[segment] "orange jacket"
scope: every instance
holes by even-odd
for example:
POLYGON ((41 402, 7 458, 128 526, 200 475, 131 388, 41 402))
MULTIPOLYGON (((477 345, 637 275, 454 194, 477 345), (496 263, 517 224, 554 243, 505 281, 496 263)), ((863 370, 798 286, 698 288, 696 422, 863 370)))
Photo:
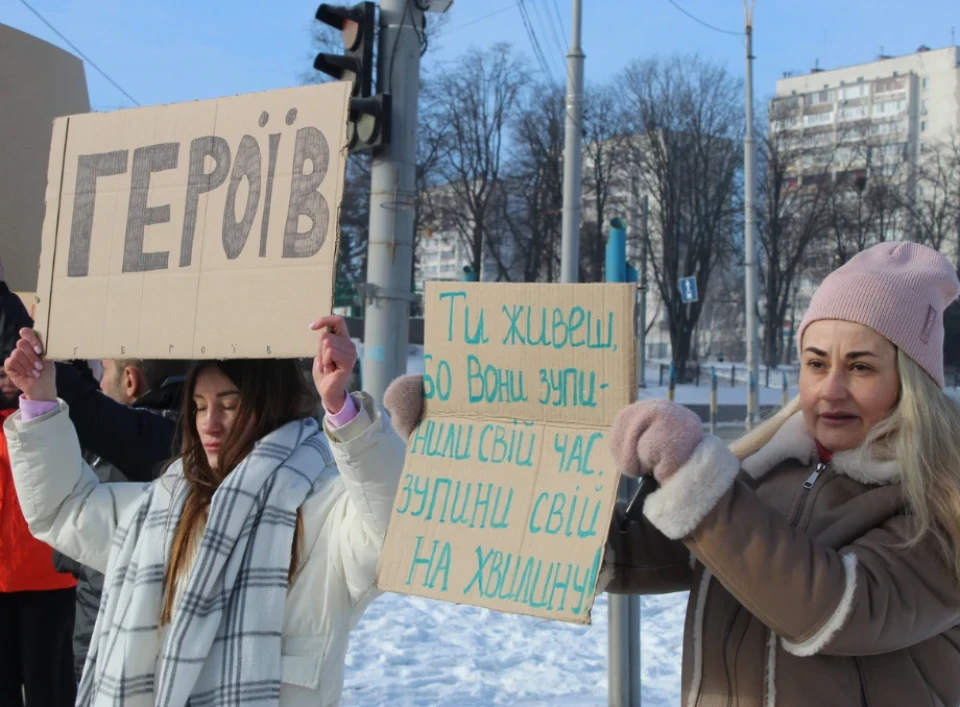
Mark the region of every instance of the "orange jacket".
POLYGON ((73 588, 77 585, 73 575, 55 572, 53 565, 51 547, 35 539, 30 532, 19 503, 13 481, 6 438, 2 430, 2 423, 17 410, 0 410, 0 592, 39 591, 73 588))

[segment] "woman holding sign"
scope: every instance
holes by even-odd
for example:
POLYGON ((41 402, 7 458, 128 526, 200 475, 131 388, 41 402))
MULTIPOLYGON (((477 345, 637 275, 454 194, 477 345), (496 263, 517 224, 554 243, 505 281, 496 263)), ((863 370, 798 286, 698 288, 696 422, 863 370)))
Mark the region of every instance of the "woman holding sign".
POLYGON ((238 704, 331 705, 339 704, 348 634, 375 595, 374 574, 403 463, 404 444, 370 398, 362 394, 349 395, 346 388, 357 354, 342 317, 323 317, 311 326, 322 332, 312 375, 326 412, 324 436, 312 416, 314 401, 294 360, 199 362, 186 380, 182 421, 182 453, 153 484, 102 484, 83 461, 64 403, 57 401, 53 366, 41 359, 40 341, 27 329, 4 367, 23 392, 19 412, 6 423, 15 483, 32 533, 67 555, 106 574, 105 591, 80 688, 79 705, 238 704))
POLYGON ((829 276, 814 296, 799 331, 801 360, 799 397, 728 450, 717 438, 702 436, 700 419, 688 410, 664 400, 641 401, 620 412, 612 431, 612 445, 622 471, 633 476, 652 474, 661 487, 645 500, 642 517, 610 533, 611 592, 638 593, 691 589, 684 645, 683 705, 722 704, 796 706, 960 705, 960 407, 943 392, 943 310, 959 295, 960 281, 946 257, 915 243, 884 243, 861 253, 829 276))
MULTIPOLYGON (((799 397, 729 449, 717 438, 703 435, 701 420, 688 409, 660 398, 638 402, 619 412, 610 435, 614 456, 624 474, 654 478, 659 488, 646 498, 638 519, 625 518, 622 509, 615 515, 598 589, 635 594, 691 590, 685 633, 682 704, 688 707, 739 705, 743 707, 894 707, 960 704, 960 408, 943 390, 944 309, 960 295, 958 276, 944 256, 916 243, 883 243, 856 256, 826 279, 812 300, 800 330, 801 366, 799 397)), ((407 436, 422 412, 422 378, 412 376, 397 380, 387 398, 397 430, 407 436)))

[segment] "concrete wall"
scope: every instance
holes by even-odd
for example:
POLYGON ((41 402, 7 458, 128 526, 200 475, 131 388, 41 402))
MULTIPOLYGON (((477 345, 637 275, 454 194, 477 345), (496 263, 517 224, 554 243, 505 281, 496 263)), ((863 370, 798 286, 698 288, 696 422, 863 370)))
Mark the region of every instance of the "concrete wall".
POLYGON ((89 112, 89 102, 83 64, 80 59, 48 43, 0 23, 0 252, 8 284, 13 291, 35 292, 39 260, 41 231, 45 212, 45 197, 52 125, 54 117, 89 112))

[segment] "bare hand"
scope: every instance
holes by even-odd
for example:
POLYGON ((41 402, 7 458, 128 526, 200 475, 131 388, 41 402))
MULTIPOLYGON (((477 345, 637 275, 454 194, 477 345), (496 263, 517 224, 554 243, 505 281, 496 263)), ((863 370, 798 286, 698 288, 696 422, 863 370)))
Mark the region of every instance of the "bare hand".
POLYGON ((42 347, 38 336, 31 328, 20 329, 20 339, 4 366, 7 375, 28 400, 56 402, 57 397, 54 363, 42 359, 42 347))
POLYGON ((320 335, 318 345, 318 353, 313 366, 313 378, 325 409, 332 414, 338 413, 346 402, 349 382, 358 356, 356 347, 351 338, 344 318, 336 315, 330 315, 321 318, 312 323, 310 328, 315 331, 326 328, 320 335))

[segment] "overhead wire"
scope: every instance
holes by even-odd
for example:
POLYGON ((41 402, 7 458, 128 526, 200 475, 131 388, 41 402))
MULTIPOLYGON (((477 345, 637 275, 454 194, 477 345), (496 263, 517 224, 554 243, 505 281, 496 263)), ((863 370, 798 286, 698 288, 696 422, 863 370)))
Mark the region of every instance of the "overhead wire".
POLYGON ((554 45, 558 50, 562 67, 565 60, 565 53, 562 40, 557 32, 555 23, 552 16, 548 5, 546 5, 546 0, 542 0, 543 4, 541 8, 541 3, 536 0, 531 0, 535 9, 542 28, 545 24, 549 29, 544 33, 549 33, 554 45))
POLYGON ((679 11, 699 24, 707 28, 720 33, 735 36, 742 36, 743 32, 736 32, 723 29, 710 24, 700 19, 682 7, 674 0, 666 0, 679 11))
POLYGON ((435 38, 439 38, 460 30, 509 11, 519 4, 519 0, 514 1, 494 11, 482 16, 454 26, 437 33, 435 38))
POLYGON ((121 93, 135 105, 139 107, 141 104, 134 98, 121 86, 61 32, 40 13, 25 0, 20 0, 21 3, 62 40, 69 46, 83 59, 99 73, 121 93))
POLYGON ((552 0, 553 7, 554 9, 558 24, 560 28, 561 36, 566 36, 566 30, 562 19, 557 0, 552 0))
POLYGON ((546 56, 543 51, 531 22, 529 18, 529 14, 524 0, 519 0, 518 6, 524 26, 531 44, 534 55, 541 69, 548 81, 552 81, 553 77, 549 69, 549 64, 546 60, 546 56))

